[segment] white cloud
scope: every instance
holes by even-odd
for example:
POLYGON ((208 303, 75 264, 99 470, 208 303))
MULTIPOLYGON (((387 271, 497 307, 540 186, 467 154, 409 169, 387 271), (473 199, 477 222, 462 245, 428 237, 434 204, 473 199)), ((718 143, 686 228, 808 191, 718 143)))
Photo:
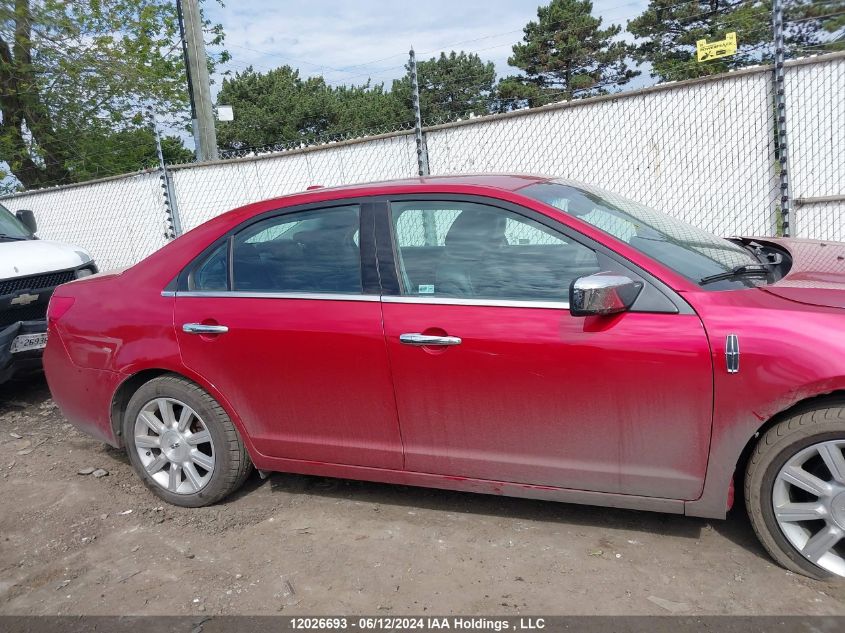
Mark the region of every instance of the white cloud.
MULTIPOLYGON (((477 52, 483 59, 493 61, 500 77, 515 71, 506 64, 512 45, 521 39, 523 25, 536 17, 538 0, 426 0, 422 2, 390 2, 371 0, 290 0, 283 2, 270 2, 259 0, 231 0, 225 8, 210 2, 206 4, 209 19, 223 24, 226 35, 226 46, 234 59, 222 68, 238 72, 249 65, 263 71, 286 64, 299 68, 303 75, 321 74, 331 84, 362 83, 370 78, 377 82, 389 82, 403 74, 409 48, 413 45, 419 58, 427 58, 451 49, 477 52)), ((594 3, 594 14, 602 16, 605 24, 618 23, 624 27, 626 20, 636 16, 646 4, 645 0, 600 0, 594 3)))

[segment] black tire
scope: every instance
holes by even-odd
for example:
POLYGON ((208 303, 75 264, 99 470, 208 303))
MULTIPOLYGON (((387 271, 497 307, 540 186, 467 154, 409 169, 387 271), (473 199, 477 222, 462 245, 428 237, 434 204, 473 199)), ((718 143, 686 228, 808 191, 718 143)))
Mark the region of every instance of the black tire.
MULTIPOLYGON (((845 439, 845 402, 830 402, 821 408, 799 410, 771 428, 759 439, 750 457, 746 471, 744 488, 747 512, 754 530, 764 547, 775 560, 789 570, 819 580, 825 580, 840 577, 813 563, 789 542, 777 522, 772 501, 775 482, 778 474, 787 461, 803 449, 821 442, 845 439)), ((844 547, 841 540, 837 547, 844 547)))
POLYGON ((122 430, 130 462, 144 483, 153 493, 170 504, 185 507, 199 507, 214 504, 241 487, 252 470, 252 464, 243 442, 231 420, 215 399, 193 382, 176 375, 165 375, 150 380, 139 388, 130 399, 122 423, 122 430), (198 492, 189 494, 178 494, 164 488, 149 475, 136 451, 133 439, 136 420, 140 412, 147 403, 161 397, 176 399, 189 405, 201 418, 213 440, 215 464, 209 480, 198 492))

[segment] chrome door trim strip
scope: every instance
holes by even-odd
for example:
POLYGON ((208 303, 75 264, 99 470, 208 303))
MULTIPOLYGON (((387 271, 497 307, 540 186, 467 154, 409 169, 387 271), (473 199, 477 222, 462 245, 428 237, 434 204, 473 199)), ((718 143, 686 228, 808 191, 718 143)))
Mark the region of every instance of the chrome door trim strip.
POLYGON ((548 309, 569 310, 569 302, 520 300, 482 299, 408 296, 381 296, 383 303, 399 303, 468 306, 506 307, 527 308, 541 308, 548 309))
POLYGON ((407 296, 321 293, 223 291, 165 291, 160 292, 162 297, 246 298, 319 300, 336 301, 359 301, 414 304, 502 307, 531 308, 570 310, 568 301, 555 302, 551 301, 456 298, 442 297, 429 297, 407 296))
POLYGON ((161 296, 185 297, 226 298, 284 299, 343 301, 356 301, 377 302, 381 299, 379 295, 319 293, 297 292, 262 292, 228 291, 162 291, 161 296))

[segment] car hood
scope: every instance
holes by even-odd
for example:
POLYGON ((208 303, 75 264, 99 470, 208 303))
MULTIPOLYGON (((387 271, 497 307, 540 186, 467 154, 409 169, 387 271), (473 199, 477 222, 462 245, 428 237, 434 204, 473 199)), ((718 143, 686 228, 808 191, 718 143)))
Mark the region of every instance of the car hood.
POLYGON ((840 308, 845 308, 845 243, 839 242, 784 238, 754 238, 757 242, 770 244, 786 249, 792 257, 792 266, 787 275, 773 284, 759 287, 767 292, 787 299, 806 304, 840 308))
POLYGON ((0 242, 0 279, 8 279, 73 268, 81 265, 91 260, 90 255, 82 248, 64 243, 38 239, 40 240, 10 241, 0 242))

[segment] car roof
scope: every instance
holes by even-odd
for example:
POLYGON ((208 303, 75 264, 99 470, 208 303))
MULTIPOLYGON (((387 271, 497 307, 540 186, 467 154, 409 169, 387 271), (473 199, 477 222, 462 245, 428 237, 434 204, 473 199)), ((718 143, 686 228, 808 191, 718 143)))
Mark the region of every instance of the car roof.
POLYGON ((439 185, 473 185, 509 191, 515 191, 529 185, 550 180, 551 176, 505 173, 487 173, 483 174, 458 174, 434 176, 426 176, 371 182, 329 187, 319 187, 319 190, 348 191, 353 191, 361 189, 370 189, 374 187, 406 187, 415 185, 435 187, 439 185))
POLYGON ((242 206, 223 213, 209 220, 206 224, 233 223, 255 214, 280 208, 315 202, 320 202, 354 197, 359 194, 367 196, 386 194, 393 188, 404 192, 415 191, 446 192, 466 188, 494 189, 501 191, 515 192, 524 187, 549 180, 554 177, 528 174, 486 173, 484 174, 461 174, 418 177, 327 187, 312 185, 305 190, 265 199, 242 206))

